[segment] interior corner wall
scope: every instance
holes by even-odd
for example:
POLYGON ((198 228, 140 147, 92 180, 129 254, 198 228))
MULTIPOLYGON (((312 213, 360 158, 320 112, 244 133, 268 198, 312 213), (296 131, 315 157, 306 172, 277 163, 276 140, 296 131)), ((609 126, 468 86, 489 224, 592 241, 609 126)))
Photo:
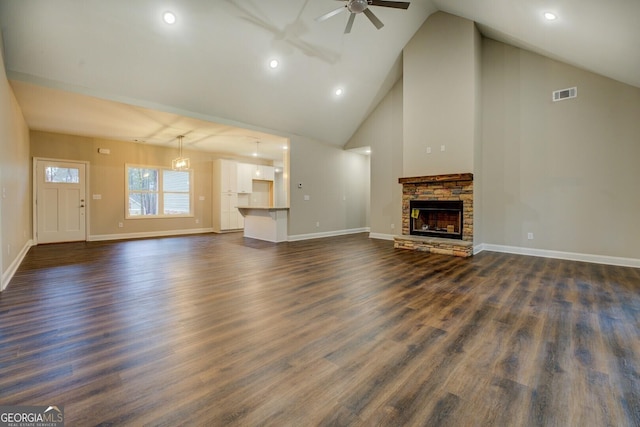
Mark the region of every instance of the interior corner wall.
POLYGON ((474 198, 473 207, 474 211, 473 220, 473 240, 476 247, 484 242, 483 211, 483 207, 484 203, 482 195, 483 179, 483 173, 482 112, 482 36, 475 26, 474 37, 475 52, 474 63, 475 70, 474 75, 475 80, 474 84, 475 90, 475 116, 474 120, 475 124, 474 135, 473 162, 474 186, 474 198))
POLYGON ((366 156, 346 151, 339 147, 333 146, 300 136, 292 136, 290 147, 290 205, 288 231, 289 237, 327 234, 339 234, 368 227, 369 181, 369 160, 366 156))
POLYGON ((403 127, 404 144, 403 149, 403 177, 456 173, 474 172, 474 144, 478 137, 476 97, 478 93, 477 61, 480 54, 477 30, 473 21, 442 12, 438 12, 431 15, 404 48, 403 53, 404 92, 403 97, 404 112, 403 127))
POLYGON ((402 125, 403 109, 403 80, 401 79, 393 87, 363 123, 345 146, 345 149, 349 149, 367 146, 371 148, 370 161, 371 174, 370 181, 371 186, 369 211, 370 219, 370 231, 372 235, 392 236, 396 234, 401 234, 402 194, 402 187, 397 180, 402 176, 403 132, 402 125))
POLYGON ((484 243, 517 247, 636 259, 640 259, 640 233, 638 184, 640 180, 640 89, 494 40, 484 39, 482 43, 483 128, 482 187, 484 204, 483 219, 484 243), (552 91, 577 86, 577 98, 552 102, 552 91), (527 233, 533 233, 534 240, 527 239, 527 233))
POLYGON ((29 146, 29 133, 27 125, 6 76, 2 53, 0 48, 0 290, 6 286, 12 271, 16 268, 20 257, 28 247, 31 237, 31 188, 29 146))

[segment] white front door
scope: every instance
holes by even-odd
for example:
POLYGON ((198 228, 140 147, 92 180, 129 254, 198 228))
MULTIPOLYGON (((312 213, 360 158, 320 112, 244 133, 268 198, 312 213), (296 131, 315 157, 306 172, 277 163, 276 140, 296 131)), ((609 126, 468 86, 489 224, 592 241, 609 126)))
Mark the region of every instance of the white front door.
POLYGON ((37 160, 36 187, 37 243, 45 243, 79 241, 86 241, 86 226, 85 209, 86 204, 85 185, 86 164, 82 163, 42 160, 37 160))

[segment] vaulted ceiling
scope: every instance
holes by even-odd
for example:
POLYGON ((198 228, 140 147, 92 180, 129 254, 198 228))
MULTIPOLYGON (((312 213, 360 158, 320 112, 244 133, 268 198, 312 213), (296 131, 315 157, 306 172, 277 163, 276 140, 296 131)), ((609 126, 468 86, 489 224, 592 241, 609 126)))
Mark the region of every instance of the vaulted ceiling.
POLYGON ((30 128, 91 136, 169 144, 181 133, 187 135, 185 143, 197 149, 220 151, 213 142, 246 145, 262 140, 280 144, 290 135, 299 135, 342 147, 402 73, 401 50, 431 13, 440 10, 474 20, 484 35, 522 47, 640 88, 640 0, 483 0, 413 0, 407 10, 375 6, 369 7, 385 25, 379 30, 362 14, 357 15, 350 34, 343 34, 349 13, 341 13, 320 23, 313 19, 346 3, 333 0, 108 0, 0 0, 0 21, 4 45, 5 67, 30 128), (177 21, 170 26, 161 19, 166 10, 174 13, 177 21), (557 14, 556 21, 546 21, 542 14, 548 10, 557 14), (268 67, 272 58, 280 62, 276 69, 268 67), (343 95, 334 94, 341 87, 343 95))

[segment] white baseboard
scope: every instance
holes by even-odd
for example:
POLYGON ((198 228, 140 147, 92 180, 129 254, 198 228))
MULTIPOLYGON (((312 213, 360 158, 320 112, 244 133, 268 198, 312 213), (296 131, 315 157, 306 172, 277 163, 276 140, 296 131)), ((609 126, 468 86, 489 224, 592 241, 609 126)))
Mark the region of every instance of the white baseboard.
POLYGON ((23 247, 20 252, 17 256, 9 266, 7 270, 2 274, 2 278, 1 282, 0 291, 4 291, 13 277, 23 260, 29 250, 33 245, 33 240, 28 240, 23 247))
POLYGON ((362 228, 352 229, 340 230, 325 232, 305 234, 293 235, 289 235, 287 241, 297 241, 313 239, 353 234, 361 233, 370 231, 370 227, 364 227, 362 228))
POLYGON ((479 253, 485 250, 485 244, 478 244, 473 247, 473 253, 474 255, 479 253))
POLYGON ((393 241, 395 235, 391 234, 374 233, 370 233, 369 236, 369 238, 393 241))
POLYGON ((213 228, 202 228, 200 229, 176 230, 147 232, 125 233, 118 234, 98 235, 92 235, 87 238, 87 241, 96 241, 119 240, 144 238, 163 237, 196 234, 213 233, 213 228))
POLYGON ((640 268, 640 259, 618 257, 568 252, 519 247, 499 245, 489 244, 484 243, 474 247, 474 254, 484 250, 488 251, 508 253, 559 259, 594 263, 628 267, 640 268), (478 247, 478 252, 475 251, 478 247))

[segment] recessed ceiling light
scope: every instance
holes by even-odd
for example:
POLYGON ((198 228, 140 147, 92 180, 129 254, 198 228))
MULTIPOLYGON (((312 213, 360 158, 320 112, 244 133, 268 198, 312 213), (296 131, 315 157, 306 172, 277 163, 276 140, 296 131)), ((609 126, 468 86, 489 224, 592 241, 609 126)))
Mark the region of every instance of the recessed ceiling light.
POLYGON ((288 148, 289 147, 285 145, 283 146, 282 147, 283 150, 287 150, 288 148))
POLYGON ((174 24, 176 21, 176 17, 174 13, 168 11, 163 14, 163 21, 168 24, 174 24))
POLYGON ((344 92, 342 88, 339 88, 335 90, 335 94, 336 96, 340 96, 343 95, 344 92))
POLYGON ((545 19, 549 20, 550 21, 557 19, 557 15, 551 12, 545 12, 544 15, 545 19))
POLYGON ((273 69, 277 68, 279 65, 279 61, 276 59, 272 59, 269 63, 269 67, 273 69))

